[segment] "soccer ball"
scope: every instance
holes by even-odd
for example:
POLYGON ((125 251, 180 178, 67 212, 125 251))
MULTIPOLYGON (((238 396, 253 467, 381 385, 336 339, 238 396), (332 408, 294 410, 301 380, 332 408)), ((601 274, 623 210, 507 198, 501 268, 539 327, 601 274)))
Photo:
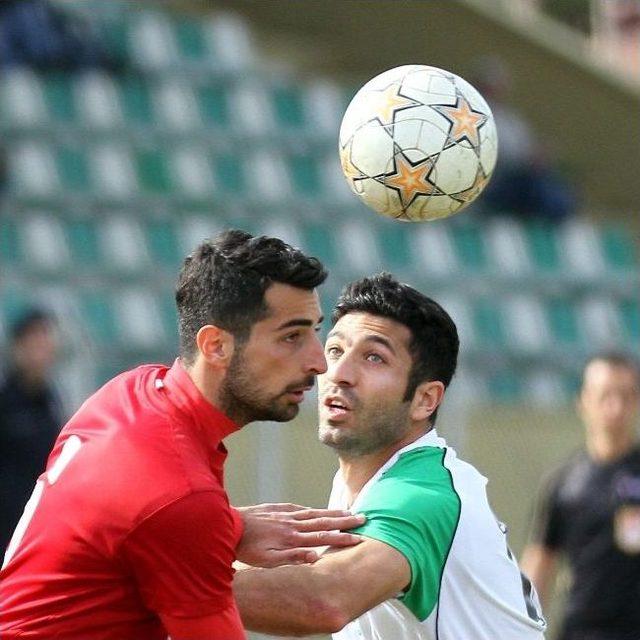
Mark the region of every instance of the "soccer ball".
POLYGON ((486 185, 495 167, 497 155, 497 134, 492 113, 484 98, 468 82, 451 72, 425 65, 406 65, 389 70, 373 78, 358 91, 347 108, 340 127, 339 150, 343 172, 352 190, 370 207, 381 215, 405 221, 422 221, 443 218, 458 212, 475 200, 486 185))

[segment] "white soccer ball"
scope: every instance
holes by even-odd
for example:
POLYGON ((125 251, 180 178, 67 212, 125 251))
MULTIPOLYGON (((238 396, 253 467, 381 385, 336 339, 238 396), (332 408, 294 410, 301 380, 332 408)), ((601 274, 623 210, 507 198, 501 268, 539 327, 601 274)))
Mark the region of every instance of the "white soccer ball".
POLYGON ((340 127, 339 146, 342 169, 351 189, 370 207, 382 215, 404 221, 425 221, 447 217, 459 211, 476 199, 486 185, 495 167, 497 155, 497 134, 492 113, 484 98, 467 81, 448 71, 425 65, 406 65, 389 70, 373 78, 358 91, 347 108, 340 127))

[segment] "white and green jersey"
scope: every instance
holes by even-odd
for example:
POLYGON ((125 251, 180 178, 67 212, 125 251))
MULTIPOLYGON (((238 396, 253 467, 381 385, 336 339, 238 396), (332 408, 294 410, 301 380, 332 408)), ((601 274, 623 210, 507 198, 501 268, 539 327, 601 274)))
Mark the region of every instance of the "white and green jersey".
MULTIPOLYGON (((411 580, 404 592, 370 610, 333 635, 335 640, 541 640, 546 626, 536 594, 527 578, 523 576, 507 544, 505 526, 496 519, 489 505, 486 493, 486 479, 472 466, 458 459, 455 453, 435 431, 431 431, 398 452, 382 466, 363 488, 350 510, 367 515, 367 522, 355 532, 388 544, 403 554, 411 567, 411 580)), ((347 508, 345 486, 339 470, 334 480, 329 508, 347 508)))

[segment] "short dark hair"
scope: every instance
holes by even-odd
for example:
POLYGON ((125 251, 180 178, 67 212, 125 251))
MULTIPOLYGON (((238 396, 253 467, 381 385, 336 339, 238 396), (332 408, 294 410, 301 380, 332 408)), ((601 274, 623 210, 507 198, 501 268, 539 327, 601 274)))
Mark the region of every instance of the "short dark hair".
MULTIPOLYGON (((413 360, 404 397, 405 401, 411 400, 419 384, 425 381, 441 381, 447 388, 455 372, 459 347, 459 340, 456 325, 446 311, 436 302, 410 286, 399 282, 389 273, 383 272, 348 284, 342 291, 335 305, 332 315, 334 325, 344 315, 354 312, 363 312, 392 319, 406 326, 412 332, 409 348, 413 360)), ((431 424, 435 424, 437 409, 430 419, 431 424)))
POLYGON ((267 315, 268 311, 264 298, 265 293, 272 283, 279 282, 310 291, 323 283, 328 274, 318 259, 305 255, 302 251, 287 244, 280 239, 263 236, 255 237, 244 231, 234 229, 223 232, 213 239, 204 241, 185 259, 180 273, 175 296, 178 313, 180 345, 180 355, 189 365, 193 360, 196 350, 195 338, 199 329, 206 324, 213 324, 231 333, 241 342, 247 339, 254 324, 267 315))
POLYGON ((593 354, 588 358, 583 368, 582 383, 584 387, 584 375, 588 366, 594 362, 598 361, 602 361, 612 366, 626 368, 634 373, 640 385, 640 361, 632 355, 621 351, 604 351, 593 354))
POLYGON ((12 323, 10 329, 10 337, 13 343, 19 341, 26 336, 35 328, 45 325, 53 325, 55 321, 53 313, 45 309, 38 307, 30 307, 22 312, 12 323))

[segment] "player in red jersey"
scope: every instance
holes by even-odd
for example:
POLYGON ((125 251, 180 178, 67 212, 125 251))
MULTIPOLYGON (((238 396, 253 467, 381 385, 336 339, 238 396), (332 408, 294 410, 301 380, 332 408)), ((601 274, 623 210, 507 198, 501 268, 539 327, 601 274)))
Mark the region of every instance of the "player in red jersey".
POLYGON ((358 536, 331 530, 359 525, 363 519, 338 512, 299 510, 293 505, 253 507, 240 512, 230 507, 223 485, 224 437, 253 420, 288 421, 296 415, 305 392, 313 386, 315 376, 326 369, 323 350, 315 332, 322 319, 316 289, 327 276, 320 262, 276 239, 230 231, 200 245, 184 262, 176 293, 179 320, 180 356, 171 368, 149 364, 117 376, 88 399, 62 430, 8 547, 0 577, 0 636, 3 640, 69 638, 88 640, 191 640, 238 640, 245 637, 232 593, 233 559, 264 566, 315 560, 314 553, 304 547, 321 544, 355 544, 358 536))

